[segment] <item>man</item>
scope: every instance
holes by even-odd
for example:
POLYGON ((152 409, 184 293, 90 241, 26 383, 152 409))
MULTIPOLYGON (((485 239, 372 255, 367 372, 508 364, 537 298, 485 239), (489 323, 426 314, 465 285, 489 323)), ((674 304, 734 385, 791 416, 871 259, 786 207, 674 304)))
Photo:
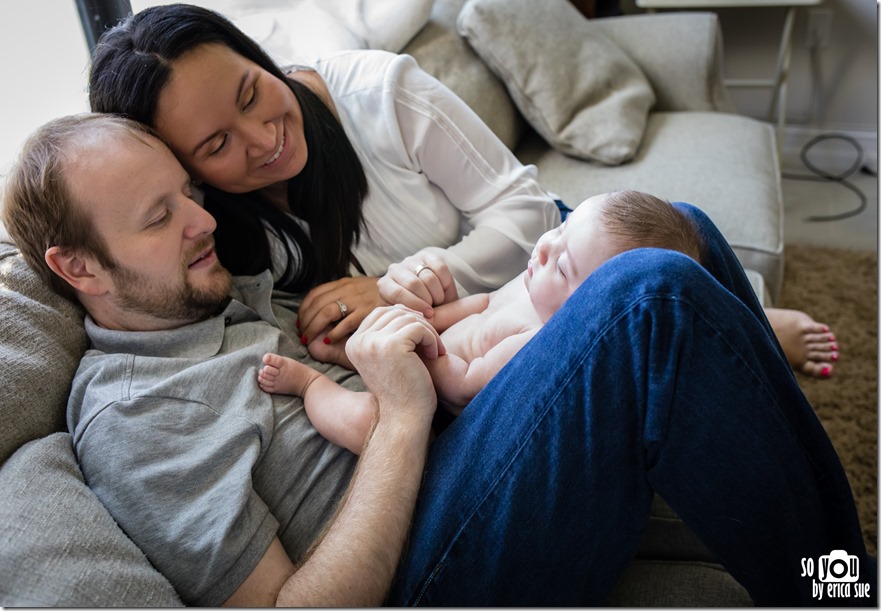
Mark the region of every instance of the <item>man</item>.
MULTIPOLYGON (((53 287, 85 305, 92 348, 84 357, 72 387, 67 420, 86 481, 121 526, 190 605, 347 606, 391 604, 601 604, 638 547, 654 490, 670 503, 760 604, 808 605, 812 583, 799 575, 799 560, 841 550, 859 557, 862 581, 874 580, 874 561, 865 551, 849 485, 827 436, 801 393, 731 250, 705 216, 687 206, 707 238, 708 258, 719 282, 688 257, 660 250, 633 251, 615 257, 595 271, 541 330, 427 449, 436 396, 423 361, 445 352, 438 335, 420 315, 400 307, 379 308, 367 317, 346 352, 375 398, 377 413, 360 458, 329 443, 310 426, 298 398, 261 393, 256 375, 263 353, 275 352, 319 366, 284 330, 294 328, 295 316, 272 291, 270 274, 231 280, 212 251, 213 219, 190 197, 188 177, 167 148, 142 126, 109 116, 87 115, 51 121, 31 138, 6 186, 3 220, 29 262, 53 287)), ((328 365, 324 370, 350 388, 361 388, 358 378, 328 365)), ((866 598, 839 602, 874 605, 874 581, 866 598)))
MULTIPOLYGON (((31 140, 21 157, 41 161, 48 168, 39 184, 21 180, 22 172, 13 173, 8 186, 4 221, 33 268, 62 293, 77 298, 88 311, 87 328, 93 344, 76 377, 70 404, 70 425, 86 478, 103 502, 158 567, 169 574, 187 602, 212 605, 234 603, 268 586, 276 588, 295 571, 275 534, 283 519, 301 566, 289 587, 297 593, 338 592, 340 599, 302 599, 304 605, 380 604, 397 562, 422 470, 434 404, 429 378, 414 354, 411 362, 388 358, 401 346, 374 347, 365 337, 366 363, 353 355, 369 379, 375 364, 407 390, 390 397, 385 375, 370 383, 381 412, 341 512, 305 562, 306 549, 330 520, 355 468, 355 456, 324 442, 309 426, 298 399, 273 397, 258 390, 255 373, 263 353, 271 348, 308 361, 307 350, 289 339, 278 327, 294 328, 294 314, 270 304, 271 278, 247 279, 235 286, 213 251, 214 219, 191 198, 189 177, 166 146, 139 124, 98 114, 65 118, 46 125, 31 140), (174 497, 179 494, 193 513, 209 514, 211 503, 225 504, 232 495, 246 496, 247 515, 224 515, 210 519, 214 533, 227 529, 239 532, 233 539, 220 538, 214 546, 198 541, 182 520, 177 520, 178 541, 161 540, 156 534, 164 522, 175 522, 174 497), (237 562, 262 555, 283 561, 257 584, 236 575, 237 562), (128 419, 138 423, 145 446, 115 446, 114 431, 131 430, 128 419), (211 435, 239 447, 245 458, 214 454, 204 440, 211 435), (281 471, 298 472, 293 489, 268 490, 281 471), (366 564, 328 571, 340 550, 366 564), (167 473, 149 472, 155 454, 176 456, 167 473), (180 410, 175 422, 154 409, 157 393, 166 399, 163 408, 180 410), (237 593, 212 581, 212 575, 224 575, 227 581, 245 581, 237 593), (251 486, 277 503, 275 519, 260 501, 251 486), (308 587, 309 579, 339 579, 340 587, 308 587), (149 497, 165 506, 143 506, 145 487, 162 491, 149 497), (295 451, 308 454, 310 464, 294 465, 295 451), (201 495, 194 490, 210 481, 216 486, 201 495), (174 444, 178 440, 195 451, 191 457, 174 444), (122 380, 140 388, 115 391, 122 380), (161 332, 184 327, 184 336, 161 332), (280 430, 293 444, 282 446, 280 430), (223 484, 240 474, 241 484, 223 484), (191 567, 182 576, 177 563, 191 567)), ((398 324, 403 342, 424 343, 430 354, 436 335, 431 327, 415 318, 398 324)), ((351 386, 359 386, 358 379, 335 370, 351 386)), ((275 598, 251 600, 271 605, 275 598)))

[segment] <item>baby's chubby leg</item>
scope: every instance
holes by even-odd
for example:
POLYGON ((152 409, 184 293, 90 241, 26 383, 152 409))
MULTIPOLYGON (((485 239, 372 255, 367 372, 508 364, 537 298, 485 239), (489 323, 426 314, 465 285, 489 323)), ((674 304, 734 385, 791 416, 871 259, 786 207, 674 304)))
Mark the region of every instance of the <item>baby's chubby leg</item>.
POLYGON ((258 374, 258 383, 265 392, 275 394, 289 394, 302 397, 305 409, 311 423, 319 433, 334 444, 345 448, 356 454, 360 453, 371 429, 376 409, 372 394, 368 392, 355 392, 342 387, 325 375, 296 360, 273 353, 266 353, 263 358, 263 366, 258 374))

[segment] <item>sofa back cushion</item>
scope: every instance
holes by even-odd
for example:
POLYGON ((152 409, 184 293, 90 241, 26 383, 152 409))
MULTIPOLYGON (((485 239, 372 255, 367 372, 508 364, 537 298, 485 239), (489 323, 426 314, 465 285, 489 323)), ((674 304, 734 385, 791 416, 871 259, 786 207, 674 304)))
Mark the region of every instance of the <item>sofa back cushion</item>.
POLYGON ((435 0, 429 21, 414 39, 409 42, 402 52, 413 56, 424 70, 439 80, 456 94, 477 114, 508 148, 513 150, 519 142, 525 130, 525 122, 513 102, 504 84, 494 75, 483 61, 456 31, 456 20, 466 0, 435 0))
POLYGON ((51 291, 27 265, 15 246, 0 241, 0 354, 0 385, 4 395, 0 407, 0 463, 4 462, 21 444, 66 429, 65 414, 71 381, 88 343, 83 324, 83 310, 51 291))
POLYGON ((612 165, 623 163, 633 158, 642 140, 648 113, 655 101, 653 90, 639 67, 630 57, 579 13, 568 0, 469 0, 458 16, 458 30, 497 76, 504 82, 516 105, 530 124, 551 146, 568 155, 612 165))

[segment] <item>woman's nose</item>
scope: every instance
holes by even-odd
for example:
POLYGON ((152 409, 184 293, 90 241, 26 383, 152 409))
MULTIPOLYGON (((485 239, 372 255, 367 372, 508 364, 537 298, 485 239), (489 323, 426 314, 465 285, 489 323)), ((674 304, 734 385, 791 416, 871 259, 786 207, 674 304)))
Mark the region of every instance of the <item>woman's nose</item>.
POLYGON ((277 131, 273 123, 256 119, 247 123, 246 130, 247 144, 249 156, 258 157, 273 153, 278 144, 277 139, 277 131))

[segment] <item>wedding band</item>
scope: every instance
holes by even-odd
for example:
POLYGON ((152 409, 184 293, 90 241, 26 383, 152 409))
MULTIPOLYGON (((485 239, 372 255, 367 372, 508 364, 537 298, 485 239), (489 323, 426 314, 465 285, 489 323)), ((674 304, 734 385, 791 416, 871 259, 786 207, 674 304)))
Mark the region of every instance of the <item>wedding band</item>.
POLYGON ((341 317, 341 318, 345 318, 347 316, 348 312, 348 307, 340 300, 336 300, 336 304, 338 305, 340 311, 341 317))
POLYGON ((429 267, 423 264, 422 264, 415 266, 414 273, 417 277, 418 276, 420 272, 426 269, 430 271, 433 271, 429 267))

